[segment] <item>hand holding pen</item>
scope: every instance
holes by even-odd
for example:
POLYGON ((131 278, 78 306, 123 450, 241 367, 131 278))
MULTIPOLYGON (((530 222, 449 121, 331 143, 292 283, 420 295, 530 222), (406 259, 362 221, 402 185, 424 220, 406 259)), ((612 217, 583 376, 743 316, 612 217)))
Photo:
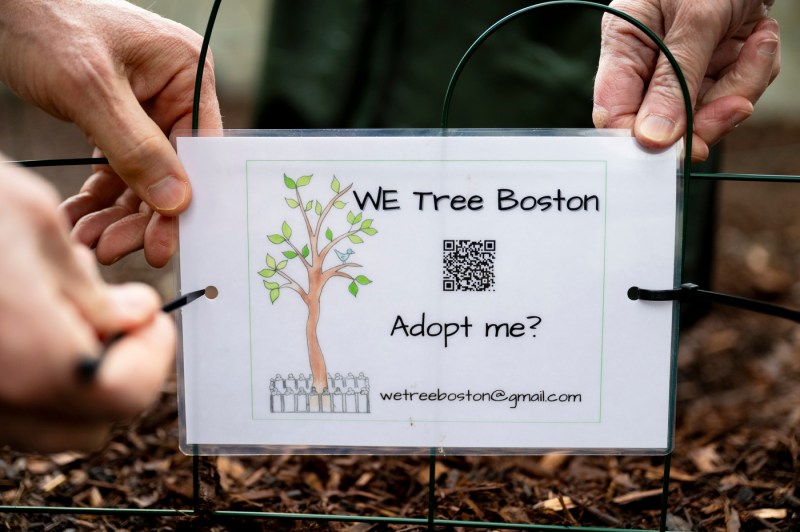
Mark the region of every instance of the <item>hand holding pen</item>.
POLYGON ((0 242, 0 289, 0 445, 11 445, 18 450, 54 451, 96 448, 103 443, 111 424, 138 414, 152 403, 162 391, 164 381, 174 368, 175 328, 172 318, 161 311, 159 297, 152 288, 139 284, 107 285, 100 277, 91 250, 71 240, 67 221, 56 214, 57 195, 53 189, 20 168, 2 164, 0 168, 0 242), (125 333, 107 352, 92 381, 80 380, 75 369, 87 355, 95 355, 104 349, 101 339, 112 337, 121 331, 125 333))
MULTIPOLYGON (((97 356, 84 358, 80 360, 77 366, 78 377, 85 381, 89 381, 95 378, 96 374, 111 348, 119 341, 125 337, 125 332, 118 332, 108 338, 104 343, 102 351, 97 356)), ((162 313, 170 313, 198 299, 206 294, 206 289, 201 289, 181 296, 163 305, 161 309, 162 313)))

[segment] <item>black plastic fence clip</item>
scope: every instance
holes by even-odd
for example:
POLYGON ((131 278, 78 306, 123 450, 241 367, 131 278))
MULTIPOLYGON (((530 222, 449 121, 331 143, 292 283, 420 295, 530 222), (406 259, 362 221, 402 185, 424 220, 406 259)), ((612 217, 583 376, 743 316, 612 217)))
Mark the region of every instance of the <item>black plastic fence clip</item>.
POLYGON ((699 289, 698 284, 686 283, 676 289, 658 290, 650 290, 632 286, 627 292, 628 298, 632 300, 657 301, 706 301, 778 317, 800 323, 800 312, 783 307, 746 298, 699 289))
POLYGON ((676 289, 656 290, 643 289, 635 286, 630 288, 627 293, 629 299, 633 300, 656 301, 687 301, 693 298, 689 295, 698 289, 698 285, 687 283, 676 289))

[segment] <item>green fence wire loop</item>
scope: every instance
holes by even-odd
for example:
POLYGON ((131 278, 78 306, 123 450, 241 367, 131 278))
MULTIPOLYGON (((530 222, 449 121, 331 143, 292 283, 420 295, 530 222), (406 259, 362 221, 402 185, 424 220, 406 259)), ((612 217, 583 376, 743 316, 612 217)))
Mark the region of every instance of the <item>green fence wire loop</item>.
MULTIPOLYGON (((450 109, 455 88, 466 65, 480 46, 499 30, 518 18, 541 9, 564 6, 588 8, 616 16, 632 24, 646 35, 660 49, 671 65, 680 85, 686 116, 685 148, 683 162, 683 171, 684 183, 681 191, 684 216, 678 241, 683 242, 683 236, 686 232, 688 217, 688 200, 692 169, 693 107, 691 97, 683 71, 672 53, 660 37, 647 26, 627 13, 602 4, 583 0, 555 0, 525 7, 502 18, 492 25, 477 38, 461 58, 452 75, 445 94, 441 118, 441 128, 446 131, 449 124, 450 109)), ((665 456, 662 486, 660 524, 660 531, 665 531, 668 505, 669 483, 671 452, 665 456)), ((670 396, 674 397, 677 384, 676 379, 676 355, 671 362, 670 396)), ((670 439, 674 430, 670 426, 670 439)), ((669 417, 674 420, 674 411, 669 417)), ((674 340, 677 346, 677 335, 674 340)))
MULTIPOLYGON (((476 51, 486 40, 500 29, 519 17, 540 9, 564 6, 582 7, 614 15, 630 23, 647 35, 666 57, 674 71, 679 83, 684 103, 687 122, 686 126, 683 174, 685 180, 682 195, 683 210, 686 212, 692 168, 691 156, 693 132, 693 107, 691 97, 685 77, 681 68, 677 61, 660 37, 647 26, 627 13, 605 5, 585 0, 555 0, 525 7, 506 16, 497 21, 481 34, 467 50, 457 65, 452 75, 445 94, 441 118, 441 128, 448 129, 451 103, 455 88, 463 70, 476 51)), ((686 226, 686 217, 684 217, 681 235, 685 234, 686 226)))

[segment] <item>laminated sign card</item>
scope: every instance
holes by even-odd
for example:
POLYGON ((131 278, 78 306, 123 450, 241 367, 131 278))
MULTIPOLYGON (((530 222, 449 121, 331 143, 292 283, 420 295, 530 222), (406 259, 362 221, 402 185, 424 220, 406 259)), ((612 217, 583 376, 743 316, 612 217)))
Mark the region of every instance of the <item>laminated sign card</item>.
POLYGON ((454 450, 544 450, 665 452, 670 446, 672 419, 673 304, 628 300, 629 287, 660 289, 675 287, 679 185, 676 175, 676 147, 660 153, 645 152, 630 136, 457 132, 453 135, 352 132, 303 132, 282 136, 178 137, 178 151, 193 183, 193 204, 180 221, 180 289, 184 293, 213 285, 219 296, 200 300, 182 311, 181 401, 184 445, 212 451, 272 452, 292 448, 384 450, 438 448, 454 450))

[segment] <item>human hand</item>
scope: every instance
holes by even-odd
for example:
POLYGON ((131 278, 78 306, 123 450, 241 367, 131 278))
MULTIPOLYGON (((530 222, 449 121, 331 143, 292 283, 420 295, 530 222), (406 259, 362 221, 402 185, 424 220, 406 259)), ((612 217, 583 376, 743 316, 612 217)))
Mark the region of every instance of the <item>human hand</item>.
MULTIPOLYGON (((59 118, 76 123, 97 149, 95 156, 107 156, 111 165, 97 168, 78 194, 67 200, 62 208, 74 226, 74 234, 80 242, 95 248, 99 262, 108 264, 143 246, 149 264, 159 267, 165 265, 175 250, 177 238, 174 216, 186 209, 192 196, 189 180, 167 137, 172 131, 191 128, 193 94, 201 37, 186 27, 120 0, 6 0, 0 13, 0 79, 27 100, 59 118)), ((214 84, 213 69, 209 58, 205 68, 198 126, 204 129, 222 128, 214 84)))
MULTIPOLYGON (((650 28, 664 41, 684 72, 694 108, 692 160, 706 160, 710 147, 752 114, 755 103, 778 74, 780 67, 780 41, 778 23, 766 15, 774 0, 615 0, 609 5, 633 16, 650 28)), ((647 36, 625 20, 608 14, 603 17, 600 60, 595 82, 593 119, 596 127, 632 128, 638 141, 647 148, 662 149, 676 142, 686 131, 685 108, 680 86, 669 62, 647 36)))
POLYGON ((18 449, 48 452, 67 449, 92 449, 101 444, 112 422, 137 414, 156 398, 169 371, 174 351, 175 333, 171 318, 159 311, 159 297, 148 286, 131 284, 110 287, 102 282, 90 251, 70 238, 68 222, 57 212, 58 196, 50 186, 29 172, 5 163, 0 157, 0 263, 0 368, 0 445, 9 444, 18 449), (77 370, 80 359, 100 353, 101 340, 121 331, 127 334, 111 347, 95 378, 88 382, 80 380, 77 370))

